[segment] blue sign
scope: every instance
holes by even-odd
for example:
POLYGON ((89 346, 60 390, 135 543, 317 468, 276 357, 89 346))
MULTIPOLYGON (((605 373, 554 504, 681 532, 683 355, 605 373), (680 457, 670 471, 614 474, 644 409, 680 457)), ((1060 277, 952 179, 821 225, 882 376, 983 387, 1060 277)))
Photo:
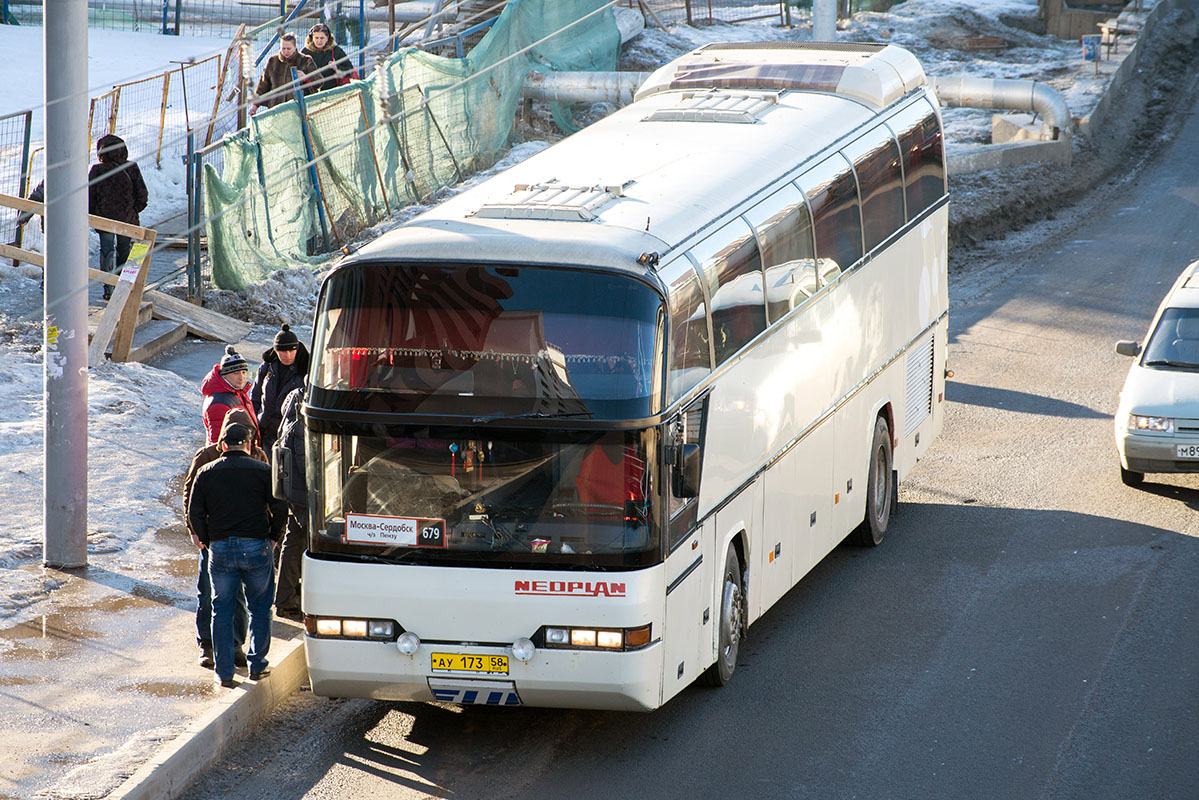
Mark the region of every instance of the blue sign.
POLYGON ((1080 37, 1083 54, 1084 61, 1100 61, 1100 53, 1101 35, 1095 34, 1093 35, 1084 35, 1080 37))

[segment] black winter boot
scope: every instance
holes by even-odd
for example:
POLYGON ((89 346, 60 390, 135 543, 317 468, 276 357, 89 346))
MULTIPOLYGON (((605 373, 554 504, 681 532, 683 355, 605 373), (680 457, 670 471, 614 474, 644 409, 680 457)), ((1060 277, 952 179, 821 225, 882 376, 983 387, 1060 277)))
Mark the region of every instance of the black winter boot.
POLYGON ((211 642, 202 642, 200 645, 201 654, 198 662, 201 667, 212 669, 214 666, 213 650, 211 642))

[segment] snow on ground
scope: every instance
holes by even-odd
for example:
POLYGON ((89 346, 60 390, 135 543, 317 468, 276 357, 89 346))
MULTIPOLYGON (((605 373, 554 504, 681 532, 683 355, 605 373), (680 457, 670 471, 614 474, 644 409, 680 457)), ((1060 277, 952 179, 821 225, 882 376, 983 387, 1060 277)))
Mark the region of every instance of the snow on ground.
MULTIPOLYGON (((166 557, 154 532, 181 522, 176 483, 202 438, 198 386, 173 373, 137 364, 107 364, 89 372, 89 553, 93 563, 111 562, 123 569, 151 569, 166 557)), ((21 622, 54 587, 41 573, 42 459, 42 380, 38 270, 28 267, 14 268, 0 261, 0 415, 0 601, 0 618, 21 622)), ((844 41, 890 41, 913 50, 931 75, 959 74, 1044 80, 1064 94, 1074 114, 1090 108, 1102 87, 1082 65, 1077 45, 1001 23, 1001 17, 1035 18, 1036 0, 908 0, 885 13, 858 13, 838 33, 844 41), (966 36, 999 36, 1007 48, 987 53, 963 50, 966 36)), ((209 54, 225 47, 224 41, 91 30, 89 38, 89 84, 98 94, 117 82, 169 68, 171 59, 209 54)), ((664 32, 652 26, 624 48, 621 69, 649 70, 695 47, 712 41, 810 39, 807 28, 781 29, 766 21, 696 28, 676 24, 664 32)), ((282 273, 240 293, 214 292, 216 306, 262 322, 262 315, 301 324, 310 319, 316 284, 311 275, 282 273)), ((0 114, 40 103, 41 31, 0 26, 0 71, 29 79, 9 82, 0 100, 0 114)), ((151 222, 174 215, 185 206, 182 168, 177 159, 164 157, 162 169, 141 163, 153 200, 142 218, 151 222)), ((948 145, 987 141, 991 111, 945 109, 948 145)), ((432 198, 438 201, 548 146, 543 140, 518 145, 492 169, 432 198)), ((362 234, 365 241, 428 208, 416 205, 362 234)), ((601 104, 575 112, 585 121, 608 112, 611 107, 601 104)), ((553 138, 549 130, 534 129, 525 138, 553 138)), ((796 24, 808 22, 798 11, 796 24)))

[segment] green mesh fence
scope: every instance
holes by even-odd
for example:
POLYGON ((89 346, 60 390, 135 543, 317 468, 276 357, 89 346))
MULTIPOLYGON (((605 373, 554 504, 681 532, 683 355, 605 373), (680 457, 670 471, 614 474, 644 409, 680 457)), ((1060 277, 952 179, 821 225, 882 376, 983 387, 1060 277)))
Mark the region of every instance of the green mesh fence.
POLYGON ((416 49, 402 49, 380 64, 370 79, 306 97, 307 132, 295 101, 256 113, 248 130, 224 139, 222 158, 204 160, 202 180, 212 281, 219 288, 238 289, 283 268, 312 263, 322 257, 312 255, 323 242, 321 215, 329 234, 329 246, 337 246, 408 203, 420 201, 471 172, 490 165, 507 145, 524 78, 530 70, 614 70, 621 41, 609 3, 604 0, 511 0, 496 23, 464 59, 446 58, 416 49), (308 160, 305 133, 317 168, 308 160))

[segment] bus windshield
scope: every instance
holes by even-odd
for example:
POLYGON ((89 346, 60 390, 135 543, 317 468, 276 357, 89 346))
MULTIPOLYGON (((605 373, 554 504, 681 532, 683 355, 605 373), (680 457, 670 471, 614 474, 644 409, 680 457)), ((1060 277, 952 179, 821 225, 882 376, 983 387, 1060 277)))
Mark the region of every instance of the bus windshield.
POLYGON ((602 419, 639 419, 652 415, 660 382, 663 306, 660 296, 646 284, 625 276, 583 270, 486 265, 360 263, 331 273, 318 312, 314 380, 316 388, 342 394, 387 396, 388 410, 397 413, 468 415, 474 417, 533 416, 602 419))
POLYGON ((659 549, 654 470, 650 456, 657 442, 655 429, 636 431, 491 431, 411 426, 377 427, 371 436, 311 432, 308 447, 312 496, 320 499, 309 548, 314 552, 363 556, 374 560, 431 563, 525 564, 630 567, 653 563, 659 549))

